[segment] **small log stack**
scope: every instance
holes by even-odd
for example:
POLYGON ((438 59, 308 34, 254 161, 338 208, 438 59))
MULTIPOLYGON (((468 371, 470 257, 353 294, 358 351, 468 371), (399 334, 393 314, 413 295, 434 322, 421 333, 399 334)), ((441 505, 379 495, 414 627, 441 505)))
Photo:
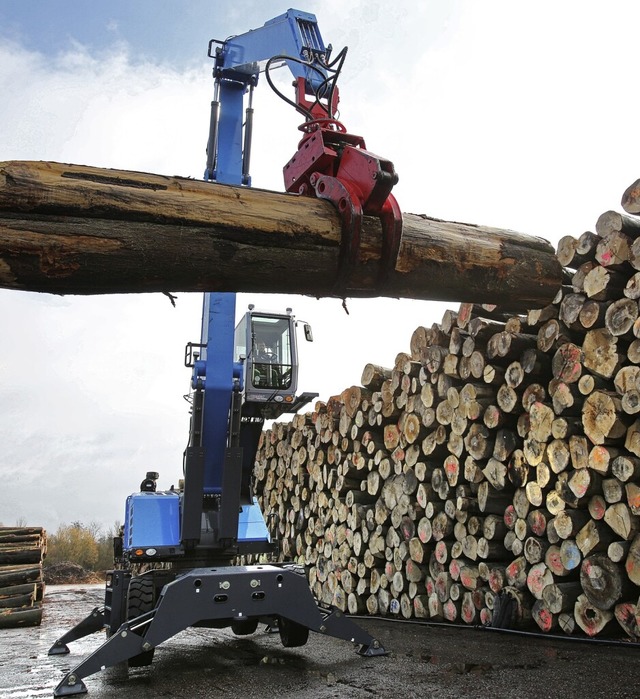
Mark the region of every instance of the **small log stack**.
POLYGON ((408 352, 399 353, 393 367, 366 365, 359 384, 287 423, 275 423, 263 435, 254 473, 254 487, 267 516, 274 514, 281 545, 281 558, 307 565, 311 587, 318 598, 351 613, 389 614, 475 624, 490 624, 497 595, 508 595, 516 601, 515 623, 554 632, 625 636, 640 641, 640 315, 640 204, 640 180, 624 192, 623 207, 629 215, 608 211, 600 216, 593 231, 560 240, 557 253, 566 281, 551 305, 520 315, 507 315, 494 306, 462 304, 457 311, 447 311, 441 323, 415 329, 408 352))
POLYGON ((42 569, 42 562, 46 552, 46 532, 40 527, 0 527, 0 628, 12 628, 22 626, 39 626, 42 619, 42 605, 45 587, 42 569))

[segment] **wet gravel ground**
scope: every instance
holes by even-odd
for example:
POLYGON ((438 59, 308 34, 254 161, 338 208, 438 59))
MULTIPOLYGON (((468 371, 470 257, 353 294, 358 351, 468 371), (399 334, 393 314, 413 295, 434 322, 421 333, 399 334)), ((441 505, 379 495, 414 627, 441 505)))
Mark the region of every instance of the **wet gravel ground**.
MULTIPOLYGON (((92 699, 132 699, 228 697, 256 698, 265 697, 328 698, 429 697, 446 699, 494 697, 505 699, 547 698, 640 698, 640 648, 629 644, 609 645, 530 637, 468 628, 433 627, 382 620, 366 619, 358 622, 381 641, 391 655, 380 658, 360 658, 346 642, 313 634, 305 648, 283 649, 278 636, 260 631, 250 637, 236 637, 228 630, 189 629, 157 648, 153 666, 127 671, 118 666, 84 679, 92 699)), ((48 697, 66 672, 100 644, 104 637, 99 633, 71 644, 69 656, 47 656, 48 648, 61 635, 103 601, 101 585, 48 586, 43 623, 39 628, 0 631, 0 699, 48 697)))

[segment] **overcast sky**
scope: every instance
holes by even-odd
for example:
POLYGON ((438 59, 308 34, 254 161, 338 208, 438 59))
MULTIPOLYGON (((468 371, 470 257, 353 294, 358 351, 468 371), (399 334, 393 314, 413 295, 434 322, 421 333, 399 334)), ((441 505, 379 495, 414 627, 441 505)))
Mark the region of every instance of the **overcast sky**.
MULTIPOLYGON (((640 2, 473 0, 374 1, 311 0, 298 8, 316 14, 325 43, 350 47, 340 84, 342 120, 351 132, 363 135, 370 149, 393 161, 401 179, 395 192, 403 211, 516 230, 551 240, 591 229, 602 211, 618 208, 623 189, 640 176, 636 130, 638 107, 634 81, 640 2)), ((187 436, 189 371, 182 366, 184 343, 199 340, 201 295, 180 294, 174 310, 165 296, 60 297, 0 290, 0 478, 0 522, 13 525, 18 518, 55 530, 60 522, 95 521, 107 526, 122 518, 125 496, 136 489, 147 469, 160 471, 162 488, 178 481, 187 436)), ((75 0, 3 0, 0 4, 0 160, 39 159, 198 177, 203 173, 212 84, 207 41, 247 31, 284 12, 288 5, 270 1, 192 0, 181 2, 114 0, 98 3, 75 0)), ((407 350, 414 327, 440 320, 446 304, 400 300, 350 301, 348 317, 337 300, 239 295, 239 312, 250 302, 278 311, 287 306, 314 327, 315 343, 303 346, 300 390, 317 391, 324 398, 358 382, 365 362, 391 366, 397 352, 407 350)), ((254 186, 282 191, 281 168, 296 149, 298 116, 274 97, 263 79, 255 95, 256 123, 252 161, 254 186)))

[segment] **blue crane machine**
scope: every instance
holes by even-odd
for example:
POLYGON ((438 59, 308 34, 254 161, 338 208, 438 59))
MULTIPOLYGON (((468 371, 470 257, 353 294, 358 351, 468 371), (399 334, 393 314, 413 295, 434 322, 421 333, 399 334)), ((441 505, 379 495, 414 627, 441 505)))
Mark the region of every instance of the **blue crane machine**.
MULTIPOLYGON (((127 498, 123 533, 114 546, 119 568, 107 574, 104 603, 54 643, 49 655, 67 654, 68 643, 105 628, 108 640, 64 676, 54 691, 56 698, 87 692, 82 678, 125 661, 131 666, 149 665, 158 645, 188 627, 229 627, 239 636, 255 632, 260 621, 277 630, 285 648, 305 645, 310 630, 353 642, 361 655, 372 656, 386 653, 379 642, 336 608, 319 604, 310 592, 303 567, 286 564, 232 565, 238 555, 271 553, 275 546, 251 488, 251 474, 264 421, 298 411, 318 394, 297 394, 298 366, 295 318, 289 308, 285 313, 260 313, 251 306, 235 328, 236 296, 232 293, 205 293, 203 305, 201 342, 187 344, 184 363, 192 370, 190 435, 184 458, 184 482, 178 489, 157 490, 158 473, 148 471, 138 491, 127 498)), ((335 295, 348 295, 350 271, 358 264, 361 220, 364 214, 380 217, 383 253, 379 272, 382 283, 397 258, 401 232, 401 213, 390 190, 398 179, 391 163, 366 150, 363 138, 350 134, 336 118, 339 95, 336 82, 346 55, 345 48, 332 60, 332 47, 324 45, 314 14, 290 10, 259 28, 223 41, 211 40, 208 54, 214 61, 214 88, 204 179, 224 185, 248 186, 253 118, 252 94, 262 72, 273 89, 305 117, 299 148, 283 169, 287 192, 327 199, 335 205, 342 220, 342 241, 335 283, 335 295), (285 64, 294 76, 295 101, 281 94, 271 78, 271 70, 285 64)), ((311 339, 311 328, 304 323, 305 337, 311 339)))

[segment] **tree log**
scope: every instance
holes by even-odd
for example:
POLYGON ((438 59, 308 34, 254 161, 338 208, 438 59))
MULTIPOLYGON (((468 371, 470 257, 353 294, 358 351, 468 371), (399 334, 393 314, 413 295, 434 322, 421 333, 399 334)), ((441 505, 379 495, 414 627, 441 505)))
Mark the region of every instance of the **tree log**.
POLYGON ((537 599, 532 608, 532 617, 541 630, 546 633, 550 632, 556 629, 559 624, 558 615, 552 613, 546 604, 542 599, 537 599))
POLYGON ((636 616, 637 612, 637 605, 629 602, 616 605, 614 612, 615 617, 619 624, 625 632, 632 640, 637 641, 640 639, 640 629, 639 629, 636 616))
POLYGON ((596 554, 585 559, 582 563, 580 573, 580 580, 584 593, 591 604, 602 610, 611 609, 621 598, 630 586, 622 566, 613 562, 604 554, 596 554))
POLYGON ((0 628, 13 628, 25 626, 35 626, 40 625, 42 618, 43 611, 42 607, 30 607, 25 609, 21 608, 8 608, 0 610, 0 628))
POLYGON ((640 213, 640 180, 637 180, 626 189, 622 197, 621 204, 623 208, 627 213, 634 214, 640 213))
POLYGON ((580 595, 577 599, 574 608, 574 613, 575 619, 578 625, 588 636, 592 637, 602 632, 604 629, 613 618, 613 614, 606 610, 602 610, 590 603, 586 595, 580 595))
POLYGON ((542 592, 542 598, 546 604, 550 612, 556 614, 572 609, 578 596, 582 593, 582 587, 578 581, 562 583, 554 583, 546 586, 542 592))
POLYGON ((342 228, 335 208, 325 200, 202 182, 183 178, 47 162, 10 161, 0 164, 0 285, 7 288, 63 294, 86 294, 166 291, 230 291, 307 294, 321 296, 382 296, 501 303, 501 308, 524 310, 551 302, 561 283, 561 267, 550 244, 542 239, 499 229, 447 222, 422 216, 404 214, 402 239, 396 264, 384 283, 380 283, 382 247, 380 222, 371 216, 363 219, 359 259, 342 288, 336 286, 342 228))
POLYGON ((625 563, 625 569, 630 580, 636 585, 640 586, 640 535, 637 535, 632 542, 625 563))
POLYGON ((640 236, 640 220, 634 217, 627 216, 615 211, 606 211, 598 217, 596 224, 596 230, 599 235, 603 237, 613 233, 622 232, 633 238, 640 236))

